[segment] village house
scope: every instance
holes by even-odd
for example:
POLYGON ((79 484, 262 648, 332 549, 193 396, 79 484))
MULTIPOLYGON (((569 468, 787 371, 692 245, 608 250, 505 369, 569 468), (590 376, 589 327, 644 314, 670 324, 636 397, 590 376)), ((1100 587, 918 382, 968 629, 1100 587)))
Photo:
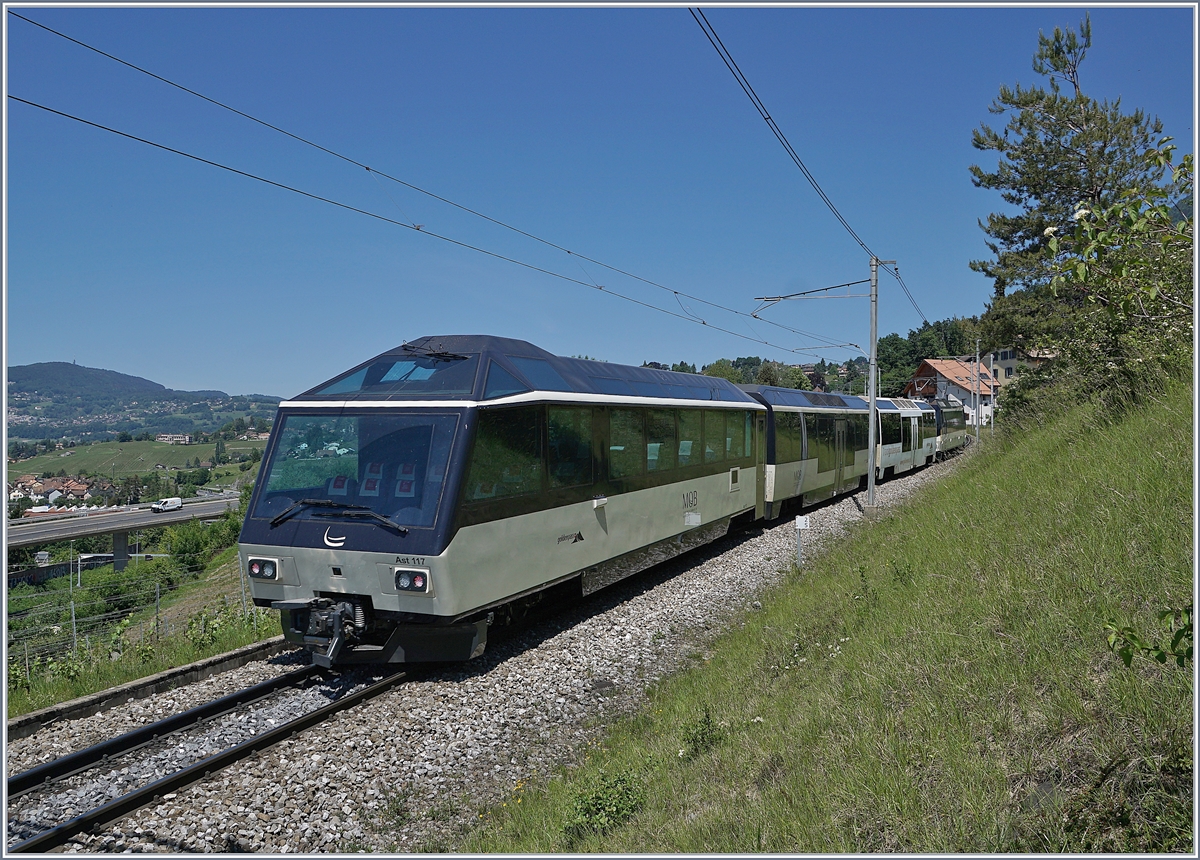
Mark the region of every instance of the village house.
POLYGON ((112 484, 106 480, 76 476, 56 477, 41 479, 31 474, 19 477, 8 485, 8 494, 11 502, 26 498, 37 501, 64 499, 74 501, 88 501, 97 493, 112 490, 112 484))
POLYGON ((1004 349, 991 352, 990 364, 998 386, 1002 388, 1010 383, 1026 369, 1036 366, 1052 357, 1051 353, 1036 350, 1032 350, 1027 354, 1019 354, 1016 349, 1004 349))
POLYGON ((995 378, 981 361, 978 365, 972 360, 954 359, 924 359, 904 389, 902 396, 911 399, 946 400, 963 406, 969 422, 974 423, 976 395, 978 391, 982 424, 991 423, 995 396, 998 389, 995 378))

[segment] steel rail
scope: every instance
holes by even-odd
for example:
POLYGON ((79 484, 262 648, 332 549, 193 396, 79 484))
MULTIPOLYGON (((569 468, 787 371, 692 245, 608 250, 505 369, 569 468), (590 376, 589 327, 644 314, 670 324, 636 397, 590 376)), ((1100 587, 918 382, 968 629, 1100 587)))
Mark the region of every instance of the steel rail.
POLYGON ((8 848, 8 853, 45 852, 63 845, 77 834, 92 831, 156 801, 166 794, 199 780, 292 736, 334 715, 384 692, 406 677, 407 672, 400 671, 354 693, 350 694, 261 735, 252 738, 127 794, 8 848))
POLYGON ((157 739, 179 731, 203 720, 218 716, 241 705, 261 699, 279 690, 299 684, 321 671, 321 667, 310 665, 171 716, 156 722, 38 766, 8 778, 6 785, 9 801, 46 784, 86 770, 97 764, 140 747, 157 739))

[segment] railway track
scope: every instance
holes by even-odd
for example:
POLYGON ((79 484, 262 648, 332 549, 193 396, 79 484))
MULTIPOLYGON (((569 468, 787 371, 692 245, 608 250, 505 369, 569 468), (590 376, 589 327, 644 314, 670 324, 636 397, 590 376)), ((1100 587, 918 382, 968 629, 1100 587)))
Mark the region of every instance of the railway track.
POLYGON ((8 813, 7 851, 13 853, 45 852, 61 846, 78 834, 94 831, 207 776, 270 747, 336 714, 386 691, 406 677, 406 672, 393 672, 370 682, 311 666, 256 685, 10 777, 7 781, 8 813), (163 747, 194 728, 224 720, 235 720, 239 710, 285 694, 289 689, 314 690, 324 685, 329 688, 318 693, 331 701, 282 722, 264 719, 271 727, 261 731, 250 727, 248 738, 159 775, 163 747), (91 780, 119 786, 137 765, 124 765, 137 752, 149 752, 141 767, 153 766, 154 778, 141 778, 141 784, 127 792, 79 812, 76 803, 96 793, 79 784, 92 771, 108 768, 91 780), (48 809, 63 812, 67 820, 46 821, 48 809))

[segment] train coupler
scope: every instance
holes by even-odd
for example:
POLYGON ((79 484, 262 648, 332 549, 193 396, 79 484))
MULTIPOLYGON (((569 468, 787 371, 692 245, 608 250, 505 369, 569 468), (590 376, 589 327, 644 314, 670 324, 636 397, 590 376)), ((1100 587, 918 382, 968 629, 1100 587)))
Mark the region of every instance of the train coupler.
POLYGON ((363 624, 362 608, 351 601, 336 601, 330 598, 319 597, 315 598, 278 601, 272 603, 272 608, 279 610, 285 639, 303 645, 311 652, 314 663, 325 668, 331 667, 350 638, 354 638, 363 624))

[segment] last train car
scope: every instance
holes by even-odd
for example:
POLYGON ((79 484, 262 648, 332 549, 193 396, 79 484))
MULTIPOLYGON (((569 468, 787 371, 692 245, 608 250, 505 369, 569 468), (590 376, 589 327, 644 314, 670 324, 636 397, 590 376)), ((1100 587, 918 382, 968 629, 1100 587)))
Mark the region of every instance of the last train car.
POLYGON ((278 608, 286 638, 311 650, 317 664, 464 660, 482 653, 490 621, 556 586, 584 595, 725 533, 733 520, 763 515, 761 464, 766 408, 725 379, 559 357, 522 341, 486 336, 444 336, 403 344, 281 404, 240 537, 239 553, 257 606, 278 608))
POLYGON ((962 405, 948 400, 935 400, 932 405, 935 411, 937 438, 936 444, 937 458, 943 459, 963 448, 967 442, 965 411, 962 405))

